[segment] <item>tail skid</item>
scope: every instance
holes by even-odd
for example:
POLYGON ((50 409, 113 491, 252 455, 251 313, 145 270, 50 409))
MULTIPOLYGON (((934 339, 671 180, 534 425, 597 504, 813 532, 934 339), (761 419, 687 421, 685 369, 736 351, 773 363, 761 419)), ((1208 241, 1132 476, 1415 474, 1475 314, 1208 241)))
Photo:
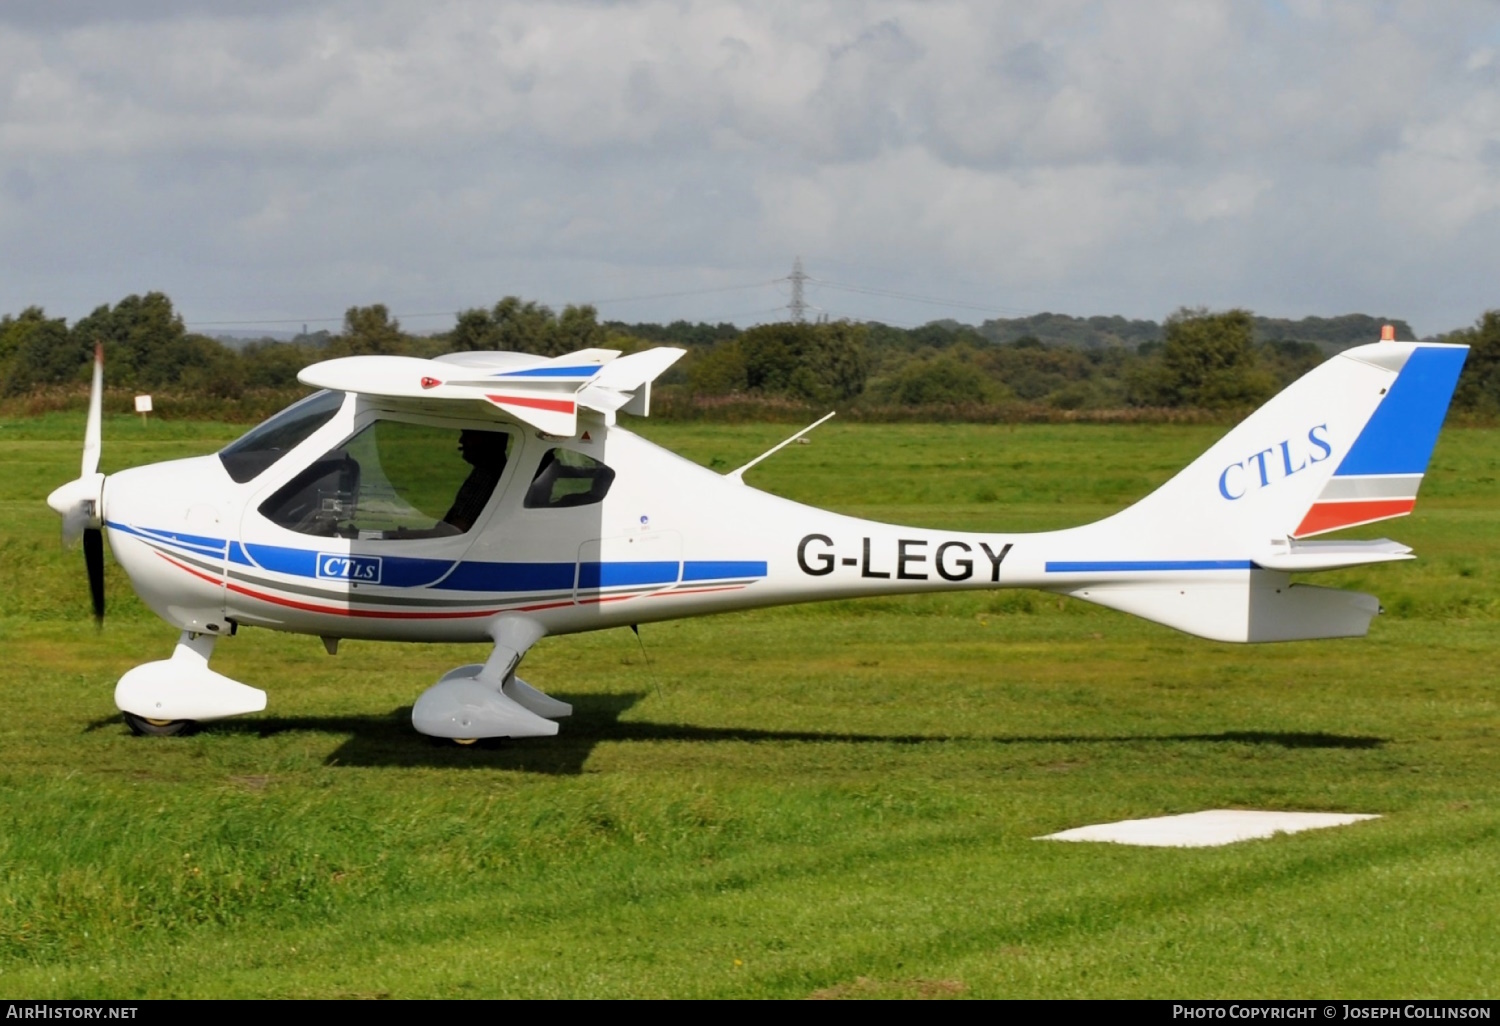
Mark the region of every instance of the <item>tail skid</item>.
POLYGON ((1291 583, 1290 574, 1413 558, 1409 548, 1388 540, 1311 542, 1301 539, 1410 513, 1466 355, 1466 346, 1385 342, 1353 348, 1321 365, 1272 399, 1154 493, 1112 518, 1056 536, 1069 558, 1046 561, 1047 588, 1215 640, 1247 642, 1362 636, 1381 606, 1372 595, 1291 583))

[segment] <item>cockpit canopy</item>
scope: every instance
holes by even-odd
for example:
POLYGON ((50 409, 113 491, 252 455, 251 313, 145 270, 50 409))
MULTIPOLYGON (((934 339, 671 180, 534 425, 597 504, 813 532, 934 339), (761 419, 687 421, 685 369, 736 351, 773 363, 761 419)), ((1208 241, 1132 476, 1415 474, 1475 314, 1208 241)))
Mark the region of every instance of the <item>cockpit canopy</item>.
POLYGON ((505 471, 513 440, 509 432, 437 426, 392 419, 377 419, 327 452, 271 495, 259 508, 259 513, 280 526, 304 534, 365 539, 425 538, 464 534, 475 525, 505 471))
MULTIPOLYGON (((284 529, 307 535, 368 540, 418 539, 462 535, 474 528, 493 499, 521 442, 514 428, 466 426, 428 417, 380 411, 349 435, 296 471, 257 506, 261 516, 284 529)), ((326 389, 288 406, 222 450, 218 455, 230 477, 240 485, 254 480, 332 421, 347 400, 347 393, 326 389)), ((531 454, 522 470, 529 481, 521 502, 522 509, 557 509, 593 505, 603 500, 614 480, 614 470, 590 456, 562 445, 531 454)))

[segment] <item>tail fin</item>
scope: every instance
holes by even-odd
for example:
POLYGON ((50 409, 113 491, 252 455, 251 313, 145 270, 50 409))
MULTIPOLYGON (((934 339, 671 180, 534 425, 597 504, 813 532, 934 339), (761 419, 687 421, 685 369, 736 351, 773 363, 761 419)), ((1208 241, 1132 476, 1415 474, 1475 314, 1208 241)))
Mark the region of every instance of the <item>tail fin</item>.
POLYGON ((1407 558, 1410 550, 1391 542, 1306 542, 1299 539, 1411 513, 1468 348, 1443 344, 1383 342, 1349 349, 1305 375, 1242 422, 1184 470, 1139 503, 1104 521, 1066 533, 1070 559, 1046 563, 1058 590, 1210 638, 1247 641, 1363 635, 1379 604, 1370 596, 1290 584, 1288 573, 1407 558))
POLYGON ((1135 548, 1147 537, 1171 552, 1190 551, 1209 558, 1253 555, 1273 539, 1297 539, 1410 513, 1467 352, 1467 346, 1385 342, 1349 349, 1305 375, 1251 415, 1175 477, 1140 502, 1101 524, 1129 530, 1135 548))

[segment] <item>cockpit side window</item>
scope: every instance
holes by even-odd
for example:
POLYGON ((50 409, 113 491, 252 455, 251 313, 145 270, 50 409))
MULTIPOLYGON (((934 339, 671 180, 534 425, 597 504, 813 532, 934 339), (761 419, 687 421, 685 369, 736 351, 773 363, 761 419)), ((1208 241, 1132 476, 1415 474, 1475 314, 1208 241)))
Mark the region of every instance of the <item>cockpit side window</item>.
POLYGON ((523 502, 524 508, 561 508, 587 505, 599 502, 605 497, 615 476, 613 469, 587 455, 567 449, 553 448, 543 456, 523 502))
POLYGON ((505 432, 445 428, 392 420, 377 420, 341 445, 335 447, 263 503, 259 512, 282 527, 305 534, 366 539, 428 538, 461 535, 473 528, 497 487, 507 461, 511 439, 505 432))
POLYGON ((243 483, 250 481, 331 420, 344 402, 344 393, 324 390, 307 397, 267 419, 217 454, 234 482, 243 483))

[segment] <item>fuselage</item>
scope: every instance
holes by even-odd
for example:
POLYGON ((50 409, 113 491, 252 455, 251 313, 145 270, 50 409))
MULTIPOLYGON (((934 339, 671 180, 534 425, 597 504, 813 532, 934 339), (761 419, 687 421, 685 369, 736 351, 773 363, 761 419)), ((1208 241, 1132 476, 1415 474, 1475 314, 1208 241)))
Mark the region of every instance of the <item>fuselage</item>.
POLYGON ((348 395, 327 422, 247 480, 235 481, 221 456, 205 456, 123 471, 108 478, 104 515, 113 551, 146 604, 182 629, 223 634, 242 624, 331 637, 460 641, 485 641, 488 622, 501 613, 524 613, 559 634, 736 609, 855 596, 1003 586, 1047 586, 1047 568, 1028 556, 1030 535, 978 534, 879 524, 818 509, 769 494, 690 462, 602 419, 567 440, 442 410, 419 416, 348 395), (498 483, 470 530, 431 537, 389 532, 353 532, 279 524, 263 513, 268 502, 332 453, 347 461, 346 443, 377 420, 413 423, 438 434, 478 429, 510 435, 510 453, 498 483), (539 507, 534 494, 539 471, 562 448, 614 471, 599 501, 539 507))

